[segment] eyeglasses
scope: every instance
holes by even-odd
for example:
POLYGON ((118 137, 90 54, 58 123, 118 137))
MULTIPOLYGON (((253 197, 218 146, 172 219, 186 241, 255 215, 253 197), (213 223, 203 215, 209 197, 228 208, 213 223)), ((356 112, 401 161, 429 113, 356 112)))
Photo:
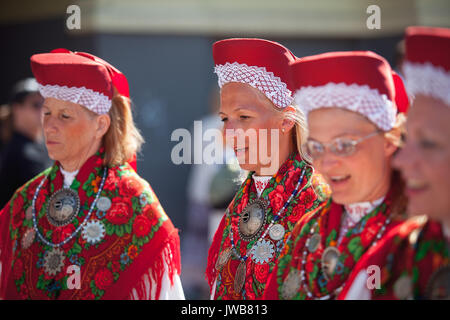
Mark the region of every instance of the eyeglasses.
POLYGON ((328 143, 321 143, 314 140, 308 140, 306 143, 306 147, 310 155, 315 159, 320 158, 324 153, 327 148, 335 155, 343 157, 352 155, 356 150, 356 146, 363 141, 379 134, 382 131, 378 130, 366 136, 359 139, 355 140, 348 138, 337 138, 332 141, 328 143))

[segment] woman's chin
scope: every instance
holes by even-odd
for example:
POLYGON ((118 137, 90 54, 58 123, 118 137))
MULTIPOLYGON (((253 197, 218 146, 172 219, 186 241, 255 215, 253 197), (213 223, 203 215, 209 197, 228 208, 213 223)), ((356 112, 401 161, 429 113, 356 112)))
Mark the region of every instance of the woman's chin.
POLYGON ((249 162, 243 161, 239 161, 239 165, 242 170, 249 171, 257 171, 257 166, 253 164, 254 165, 247 163, 249 162))

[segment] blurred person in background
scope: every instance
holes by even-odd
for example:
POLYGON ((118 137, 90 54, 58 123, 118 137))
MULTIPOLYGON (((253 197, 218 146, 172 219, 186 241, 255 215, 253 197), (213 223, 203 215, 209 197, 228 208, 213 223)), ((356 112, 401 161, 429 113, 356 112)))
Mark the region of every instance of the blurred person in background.
POLYGON ((0 207, 3 208, 11 197, 17 188, 21 186, 30 179, 51 165, 51 162, 47 154, 43 140, 43 136, 41 122, 41 110, 44 99, 40 94, 38 90, 38 84, 34 78, 29 78, 18 82, 14 87, 9 105, 9 111, 6 106, 3 108, 2 135, 6 142, 1 152, 0 169, 0 207))
POLYGON ((268 277, 271 272, 286 241, 295 225, 303 215, 320 207, 325 197, 319 189, 323 186, 318 179, 314 179, 314 171, 302 146, 307 132, 305 119, 302 112, 292 106, 292 98, 291 83, 288 71, 289 62, 295 61, 295 56, 286 48, 278 43, 261 39, 227 39, 214 43, 213 54, 221 93, 220 116, 223 122, 224 135, 227 143, 235 152, 241 169, 249 172, 222 217, 209 250, 206 274, 212 299, 258 299, 263 295, 268 277))
POLYGON ((409 198, 407 212, 410 218, 405 222, 391 231, 355 268, 348 286, 344 291, 343 298, 350 299, 446 299, 450 299, 450 261, 449 257, 450 243, 450 75, 450 29, 425 27, 408 27, 405 33, 406 55, 403 69, 408 92, 413 98, 406 126, 407 131, 405 145, 394 159, 394 166, 400 170, 406 182, 406 193, 409 198), (371 265, 380 269, 375 275, 379 278, 376 282, 372 271, 370 280, 367 270, 371 265), (368 287, 369 282, 373 287, 368 287))

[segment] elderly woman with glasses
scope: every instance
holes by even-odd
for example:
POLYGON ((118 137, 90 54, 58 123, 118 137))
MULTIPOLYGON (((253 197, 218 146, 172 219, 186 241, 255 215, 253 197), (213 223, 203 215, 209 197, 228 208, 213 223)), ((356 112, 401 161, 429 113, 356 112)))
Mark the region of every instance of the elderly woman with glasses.
POLYGON ((385 59, 371 52, 333 52, 300 59, 290 65, 296 89, 295 102, 308 116, 309 136, 306 144, 314 166, 323 176, 331 187, 332 197, 324 207, 301 218, 288 240, 267 287, 264 297, 268 299, 334 299, 338 296, 350 273, 359 259, 391 228, 398 223, 405 210, 405 200, 403 196, 402 183, 397 172, 391 167, 391 160, 400 143, 402 121, 407 104, 407 99, 401 79, 393 72, 385 59))

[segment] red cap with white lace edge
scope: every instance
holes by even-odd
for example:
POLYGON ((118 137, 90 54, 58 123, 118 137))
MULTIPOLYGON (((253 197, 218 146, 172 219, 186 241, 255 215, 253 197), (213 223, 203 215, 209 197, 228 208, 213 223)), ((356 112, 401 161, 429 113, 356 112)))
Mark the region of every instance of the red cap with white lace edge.
POLYGON ((256 89, 260 90, 264 94, 279 108, 284 108, 292 104, 292 87, 290 79, 289 67, 289 63, 295 61, 295 56, 286 48, 278 43, 262 39, 246 38, 234 38, 219 41, 213 44, 213 56, 215 63, 215 72, 218 76, 218 82, 220 87, 229 82, 236 82, 248 84, 256 89))
POLYGON ((388 62, 380 56, 370 51, 349 51, 347 52, 332 52, 301 58, 291 64, 292 79, 296 90, 294 95, 295 103, 306 115, 312 110, 329 107, 337 107, 360 113, 366 117, 380 129, 387 132, 395 126, 397 112, 406 112, 408 107, 408 101, 403 83, 400 77, 393 72, 388 62))
POLYGON ((111 101, 114 95, 114 88, 120 94, 129 98, 129 91, 128 82, 125 76, 117 69, 105 61, 93 55, 82 52, 72 52, 66 49, 56 49, 48 53, 36 54, 31 57, 31 65, 32 71, 39 85, 39 91, 44 98, 50 97, 79 104, 98 114, 107 114, 111 106, 111 101))
POLYGON ((406 48, 406 57, 403 66, 403 70, 405 77, 406 87, 410 96, 421 94, 433 97, 441 100, 448 106, 450 106, 450 29, 446 28, 422 27, 415 26, 406 28, 405 46, 406 48))

